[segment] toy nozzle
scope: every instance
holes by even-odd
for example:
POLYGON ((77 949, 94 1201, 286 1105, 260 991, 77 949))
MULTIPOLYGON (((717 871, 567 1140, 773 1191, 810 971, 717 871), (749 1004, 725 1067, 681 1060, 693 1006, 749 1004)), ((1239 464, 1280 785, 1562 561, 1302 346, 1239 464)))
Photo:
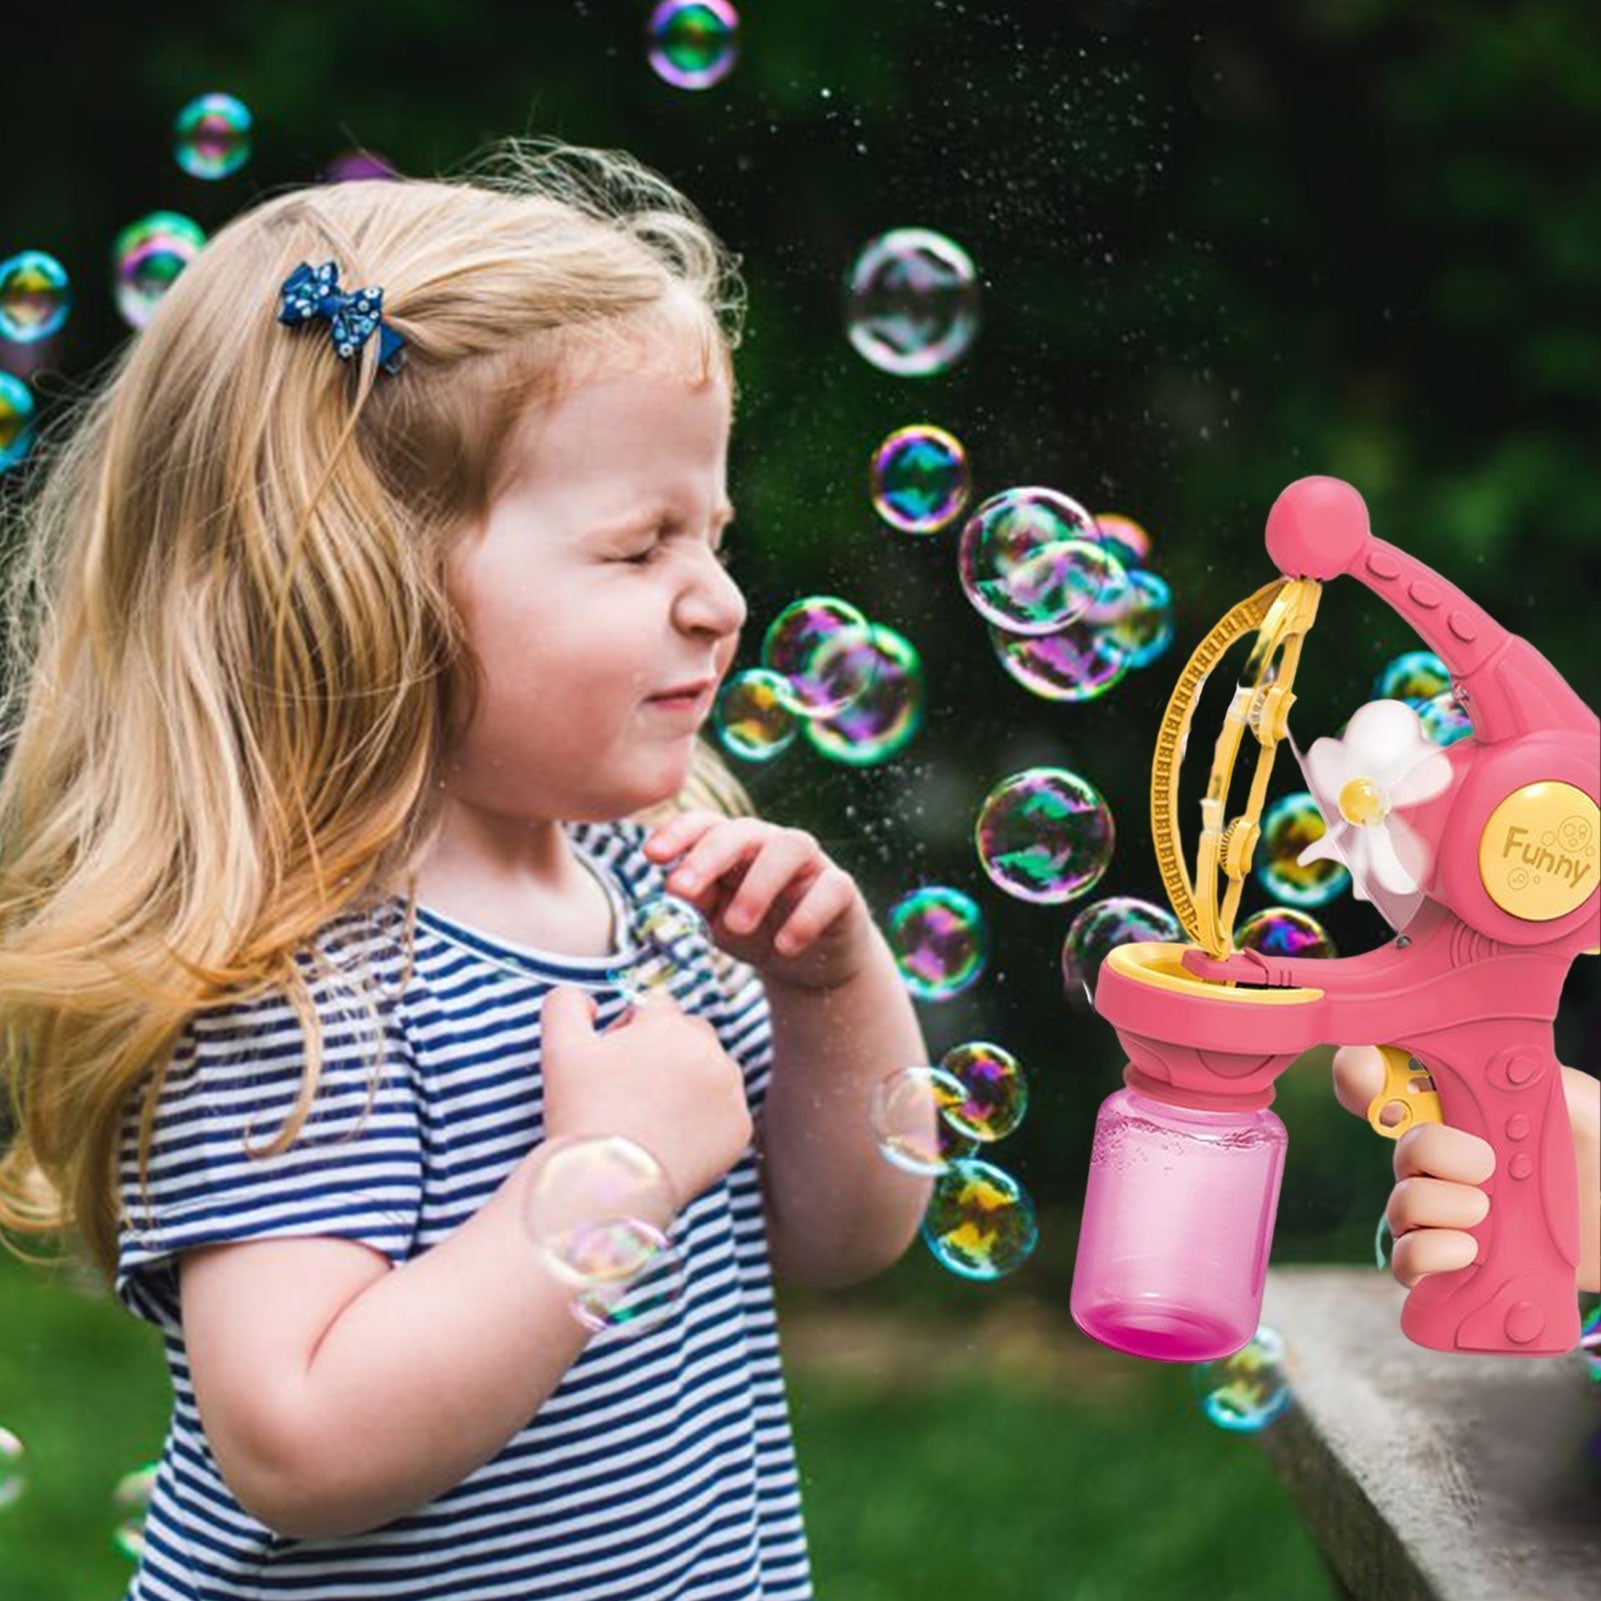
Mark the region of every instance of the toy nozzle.
POLYGON ((1315 474, 1295 481, 1283 490, 1269 511, 1264 540, 1270 558, 1281 573, 1290 578, 1310 578, 1324 582, 1349 570, 1370 537, 1368 508, 1357 490, 1343 480, 1315 474))

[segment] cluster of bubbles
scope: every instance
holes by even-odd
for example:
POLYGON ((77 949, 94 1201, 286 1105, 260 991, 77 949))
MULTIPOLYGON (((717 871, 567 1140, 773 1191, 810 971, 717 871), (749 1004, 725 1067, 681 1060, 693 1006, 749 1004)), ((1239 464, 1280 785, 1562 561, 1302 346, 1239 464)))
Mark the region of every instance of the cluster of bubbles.
POLYGON ((746 761, 766 763, 784 753, 801 732, 820 755, 844 765, 863 767, 886 762, 903 750, 922 725, 924 698, 922 662, 914 646, 894 628, 872 621, 851 602, 823 594, 794 601, 775 618, 764 636, 760 667, 729 676, 712 710, 712 725, 723 748, 746 761))
POLYGON ((558 1136, 546 1142, 540 1167, 525 1192, 521 1219, 545 1266, 569 1294, 568 1307, 577 1321, 593 1334, 615 1331, 634 1337, 658 1327, 676 1312, 683 1298, 682 1260, 670 1232, 678 1204, 666 1171, 649 1151, 628 1138, 614 1136, 558 1136))
POLYGON ((1015 1177, 974 1153, 1010 1135, 1020 1125, 1028 1104, 1028 1082, 1018 1059, 1002 1047, 987 1041, 970 1041, 949 1049, 937 1066, 914 1066, 887 1076, 876 1089, 870 1110, 878 1150, 895 1168, 935 1179, 921 1227, 921 1237, 940 1266, 965 1279, 988 1281, 1013 1273, 1032 1253, 1038 1241, 1037 1217, 1031 1197, 1015 1177))
POLYGON ((662 0, 651 13, 647 26, 648 63, 662 80, 675 88, 698 90, 709 88, 724 79, 735 65, 738 52, 739 15, 729 0, 662 0))
POLYGON ((1455 697, 1449 668, 1437 654, 1426 650, 1414 650, 1396 657, 1381 669, 1375 680, 1374 699, 1401 699, 1418 711, 1426 737, 1443 748, 1473 734, 1472 723, 1455 697))
MULTIPOLYGON (((207 232, 189 216, 172 209, 157 209, 140 216, 116 233, 111 248, 113 300, 125 324, 136 331, 147 326, 166 293, 207 242, 207 232)), ((69 273, 56 257, 40 249, 24 249, 0 261, 0 343, 24 349, 41 346, 63 330, 75 301, 69 273)), ((252 155, 252 112, 240 98, 226 92, 209 92, 194 97, 179 110, 173 122, 173 156, 180 170, 194 178, 215 183, 238 172, 252 155)), ((0 369, 0 473, 25 460, 36 438, 36 403, 30 386, 16 373, 0 369)), ((322 176, 328 182, 397 177, 395 169, 380 157, 361 150, 336 157, 322 176)), ((680 6, 679 11, 733 12, 719 0, 716 4, 680 6)))
MULTIPOLYGON (((127 1474, 118 1482, 111 1495, 115 1524, 112 1535, 113 1543, 120 1552, 137 1562, 143 1552, 146 1520, 158 1467, 154 1462, 127 1474)), ((10 1509, 23 1497, 27 1487, 25 1463, 26 1452, 22 1441, 10 1430, 0 1426, 0 1513, 10 1509)))

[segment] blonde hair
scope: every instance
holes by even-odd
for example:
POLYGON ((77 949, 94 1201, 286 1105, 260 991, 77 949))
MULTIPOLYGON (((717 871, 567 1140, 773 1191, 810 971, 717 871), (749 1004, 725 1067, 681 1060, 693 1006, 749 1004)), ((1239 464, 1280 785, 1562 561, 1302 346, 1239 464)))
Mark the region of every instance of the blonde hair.
MULTIPOLYGON (((336 917, 406 882, 406 974, 412 969, 416 864, 440 827, 444 734, 471 713, 481 676, 444 589, 444 562, 459 533, 489 506, 509 429, 527 404, 554 396, 584 360, 683 344, 686 325, 703 375, 731 376, 744 308, 739 268, 676 189, 625 154, 512 138, 457 178, 352 182, 277 194, 229 222, 173 284, 147 326, 40 442, 39 485, 12 527, 0 751, 11 753, 0 782, 0 1031, 13 1137, 0 1163, 0 1228, 38 1236, 71 1233, 108 1283, 116 1268, 121 1130, 141 1090, 137 1172, 146 1197, 153 1118, 173 1049, 189 1017, 205 1008, 287 991, 309 1046, 295 1109, 263 1156, 288 1148, 312 1107, 322 1067, 321 1032, 299 953, 333 976, 316 936, 336 917), (323 323, 291 331, 276 323, 278 287, 297 264, 334 259, 345 289, 382 285, 384 319, 407 341, 402 372, 380 373, 376 336, 350 362, 337 358, 323 323)), ((703 743, 680 804, 752 812, 741 785, 703 743)))

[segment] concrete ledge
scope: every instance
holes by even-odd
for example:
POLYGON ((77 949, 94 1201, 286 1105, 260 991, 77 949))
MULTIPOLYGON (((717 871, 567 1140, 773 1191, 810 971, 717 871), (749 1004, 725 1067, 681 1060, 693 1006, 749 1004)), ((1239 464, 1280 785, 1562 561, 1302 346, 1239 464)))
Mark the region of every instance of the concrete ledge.
POLYGON ((1287 1340, 1297 1404, 1258 1438, 1294 1497, 1331 1571, 1357 1601, 1594 1601, 1601 1564, 1601 1465, 1591 1453, 1590 1441, 1601 1429, 1601 1403, 1591 1392, 1583 1356, 1531 1359, 1447 1355, 1417 1347, 1399 1331, 1405 1292, 1386 1271, 1289 1267, 1269 1270, 1261 1318, 1287 1340))

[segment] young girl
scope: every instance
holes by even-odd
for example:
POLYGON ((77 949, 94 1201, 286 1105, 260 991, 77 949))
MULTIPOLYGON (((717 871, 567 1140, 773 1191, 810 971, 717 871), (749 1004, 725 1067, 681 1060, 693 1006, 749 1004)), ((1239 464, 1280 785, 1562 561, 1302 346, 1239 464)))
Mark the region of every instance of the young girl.
MULTIPOLYGON (((68 433, 34 506, 9 631, 21 704, 0 789, 0 1027, 16 1131, 0 1173, 0 1224, 29 1233, 75 1232, 124 1305, 162 1330, 175 1400, 130 1601, 799 1598, 812 1594, 773 1316, 771 1269, 819 1284, 856 1280, 894 1262, 916 1232, 928 1187, 878 1157, 867 1106, 882 1077, 928 1058, 905 988, 855 885, 805 833, 760 822, 698 734, 746 613, 721 562, 738 278, 686 201, 626 157, 515 146, 471 182, 373 181, 279 195, 229 224, 185 271, 68 433), (635 1338, 590 1337, 532 1248, 523 1209, 552 1152, 586 1136, 623 1137, 656 1157, 673 1192, 683 1291, 671 1314, 635 1338), (715 937, 681 946, 670 998, 623 999, 644 964, 639 910, 664 891, 695 901, 715 937)), ((1457 1225, 1473 1159, 1447 1138, 1415 1149, 1442 1182, 1397 1212, 1397 1269, 1439 1270, 1420 1243, 1457 1225)))
POLYGON ((812 1594, 774 1321, 770 1268, 819 1284, 853 1281, 892 1264, 915 1235, 929 1188, 877 1154, 868 1099, 885 1074, 928 1059, 906 988, 853 880, 806 833, 758 821, 698 735, 746 614, 723 551, 738 278, 714 239, 673 189, 625 157, 514 146, 474 182, 365 182, 280 194, 231 222, 184 272, 67 439, 34 507, 28 566, 14 594, 25 700, 0 794, 0 1004, 17 1135, 0 1174, 0 1222, 37 1233, 73 1228, 125 1307, 161 1328, 175 1398, 131 1598, 184 1598, 800 1598, 812 1594), (624 1137, 656 1158, 672 1191, 682 1294, 637 1337, 591 1337, 533 1247, 523 1208, 556 1139, 624 1137), (624 997, 646 962, 639 908, 666 892, 695 902, 715 935, 677 946, 671 996, 624 997))

